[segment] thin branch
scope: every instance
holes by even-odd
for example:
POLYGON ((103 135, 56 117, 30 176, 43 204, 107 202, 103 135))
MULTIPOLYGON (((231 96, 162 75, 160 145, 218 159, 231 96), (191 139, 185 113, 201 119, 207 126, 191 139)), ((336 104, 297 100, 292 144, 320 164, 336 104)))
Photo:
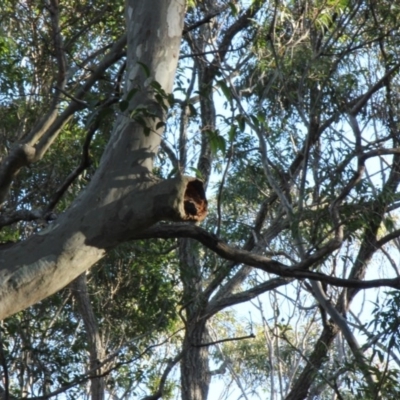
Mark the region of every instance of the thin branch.
POLYGON ((228 152, 228 157, 224 171, 221 180, 218 191, 217 200, 217 220, 216 235, 218 236, 220 235, 220 231, 222 218, 222 212, 221 208, 222 202, 222 195, 227 175, 230 166, 234 151, 233 150, 233 141, 228 152))
MULTIPOLYGON (((229 296, 225 297, 212 298, 207 307, 205 314, 209 316, 215 315, 216 313, 225 308, 238 304, 249 301, 254 298, 261 294, 287 284, 293 281, 293 279, 287 278, 273 278, 254 287, 248 290, 233 294, 229 296)), ((249 274, 247 272, 246 276, 249 274)))
POLYGON ((122 58, 127 40, 127 36, 123 35, 112 47, 110 51, 106 54, 95 70, 85 82, 76 91, 73 96, 74 98, 62 113, 58 115, 58 109, 56 104, 51 105, 49 113, 43 119, 39 121, 28 135, 23 143, 15 147, 11 153, 4 159, 0 168, 0 206, 6 198, 12 182, 22 168, 31 164, 41 159, 54 141, 58 136, 65 124, 71 119, 75 112, 83 108, 83 105, 76 100, 82 100, 92 87, 103 75, 108 68, 122 58))
POLYGON ((255 2, 248 7, 246 11, 226 30, 224 35, 218 47, 218 53, 211 64, 212 65, 219 65, 224 59, 227 53, 232 41, 236 34, 240 32, 251 23, 252 19, 255 15, 261 8, 263 4, 260 0, 260 2, 255 2))
MULTIPOLYGON (((97 15, 93 18, 90 20, 90 24, 85 25, 82 29, 80 29, 71 37, 69 39, 66 43, 64 47, 68 49, 74 45, 76 41, 84 35, 86 31, 87 31, 101 20, 104 16, 111 4, 107 2, 105 6, 102 9, 98 10, 97 15)), ((104 48, 101 50, 104 51, 104 48)))
MULTIPOLYGON (((194 53, 186 54, 179 56, 179 60, 185 59, 188 58, 202 57, 203 56, 213 54, 219 54, 220 52, 220 50, 216 49, 218 50, 211 50, 203 52, 194 53)), ((246 46, 244 45, 230 50, 226 50, 225 53, 234 53, 245 48, 246 46)))
POLYGON ((144 397, 142 400, 156 400, 160 399, 163 395, 165 385, 169 374, 173 368, 181 359, 183 355, 181 351, 178 355, 168 362, 167 366, 164 371, 162 375, 160 380, 159 387, 156 393, 152 395, 144 397))
POLYGON ((87 106, 88 108, 88 104, 87 102, 77 98, 70 94, 60 87, 54 86, 54 88, 55 90, 60 92, 66 96, 66 97, 75 102, 81 105, 86 108, 87 106))
POLYGON ((353 333, 350 329, 345 319, 333 305, 327 296, 320 282, 311 281, 311 285, 314 296, 317 301, 329 315, 342 332, 354 356, 355 360, 359 366, 372 392, 375 385, 375 378, 372 374, 367 364, 360 345, 353 333))
POLYGON ((166 153, 174 169, 177 171, 179 170, 179 161, 175 154, 174 150, 172 149, 166 141, 164 137, 160 142, 160 146, 162 150, 166 153))
MULTIPOLYGON (((271 204, 269 200, 265 200, 260 206, 253 224, 253 230, 242 249, 249 251, 253 249, 256 244, 256 238, 259 234, 266 219, 269 208, 271 204)), ((244 266, 224 285, 223 285, 213 297, 214 301, 228 296, 244 281, 251 270, 249 266, 244 266)), ((229 271, 237 265, 234 261, 228 265, 216 271, 214 279, 209 284, 204 291, 204 295, 206 298, 210 298, 211 294, 220 286, 229 271)))
POLYGON ((383 87, 384 87, 388 79, 398 71, 400 67, 400 64, 397 64, 393 67, 387 71, 387 73, 372 86, 370 88, 366 93, 360 96, 348 104, 349 110, 349 114, 353 115, 353 116, 357 115, 366 104, 372 96, 374 94, 383 87))
MULTIPOLYGON (((282 332, 282 337, 290 347, 302 357, 306 361, 307 365, 310 369, 314 370, 315 374, 316 372, 321 379, 323 381, 333 389, 338 399, 344 400, 339 391, 335 383, 336 382, 330 382, 326 376, 320 372, 319 366, 314 364, 311 358, 313 354, 311 356, 307 356, 296 346, 292 344, 292 343, 285 333, 286 332, 282 332)), ((292 391, 286 399, 290 399, 295 398, 291 395, 295 394, 293 389, 292 391)), ((300 398, 305 398, 304 396, 300 398)))
MULTIPOLYGON (((74 94, 74 98, 82 100, 92 87, 103 75, 108 68, 122 58, 125 53, 124 48, 128 37, 124 34, 113 46, 87 80, 74 94)), ((83 108, 83 106, 75 100, 73 100, 47 131, 36 145, 36 149, 35 160, 41 159, 58 135, 62 128, 69 120, 75 112, 83 108)))
POLYGON ((213 18, 221 14, 224 10, 225 9, 222 9, 218 11, 210 14, 206 16, 200 20, 193 24, 188 26, 186 24, 184 27, 182 34, 183 35, 187 34, 187 33, 192 31, 205 24, 210 22, 213 18))
POLYGON ((88 131, 83 145, 83 149, 80 163, 68 176, 61 186, 57 189, 47 207, 46 212, 52 211, 67 190, 70 186, 81 173, 91 165, 91 162, 89 153, 89 149, 91 141, 100 124, 100 120, 98 118, 90 127, 88 131))
POLYGON ((100 332, 97 319, 93 309, 88 291, 87 282, 85 273, 83 273, 70 284, 71 291, 77 303, 80 314, 84 323, 86 333, 88 342, 89 352, 89 360, 90 370, 94 371, 96 376, 91 379, 91 389, 92 398, 98 400, 104 399, 104 395, 105 383, 103 378, 98 376, 102 374, 102 369, 100 366, 105 354, 105 350, 102 338, 100 332))
POLYGON ((252 339, 256 337, 253 333, 252 334, 244 336, 232 338, 228 338, 219 340, 213 342, 203 343, 198 345, 192 344, 193 347, 206 347, 214 345, 225 342, 238 341, 246 339, 252 339))

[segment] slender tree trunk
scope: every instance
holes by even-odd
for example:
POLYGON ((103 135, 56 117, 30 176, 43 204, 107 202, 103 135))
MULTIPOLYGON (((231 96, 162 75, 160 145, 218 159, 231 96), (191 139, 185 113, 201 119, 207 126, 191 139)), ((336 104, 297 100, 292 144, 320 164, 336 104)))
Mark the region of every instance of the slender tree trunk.
POLYGON ((200 263, 196 243, 192 240, 184 238, 179 240, 179 247, 181 278, 184 288, 183 302, 185 303, 186 319, 185 335, 183 347, 183 353, 181 361, 181 374, 182 400, 207 400, 210 381, 208 346, 201 346, 208 341, 208 337, 206 325, 207 321, 204 317, 204 313, 207 302, 202 293, 202 279, 200 263))
MULTIPOLYGON (((84 273, 79 276, 76 280, 72 282, 71 287, 72 292, 77 302, 78 308, 83 320, 88 340, 89 352, 90 356, 89 369, 91 372, 90 376, 101 375, 102 371, 100 365, 105 355, 105 351, 102 340, 96 317, 93 311, 91 304, 87 286, 86 274, 84 273)), ((91 379, 91 400, 105 400, 105 383, 103 377, 99 376, 91 379)))

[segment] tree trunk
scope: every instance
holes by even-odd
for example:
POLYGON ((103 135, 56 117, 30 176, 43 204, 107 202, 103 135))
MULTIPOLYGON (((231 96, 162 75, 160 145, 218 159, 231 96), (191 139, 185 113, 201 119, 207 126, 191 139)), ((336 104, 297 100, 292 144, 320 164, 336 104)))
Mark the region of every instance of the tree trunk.
POLYGON ((182 400, 207 400, 210 381, 208 346, 201 346, 208 341, 208 337, 206 324, 208 319, 203 315, 208 301, 204 297, 202 287, 202 276, 201 265, 196 244, 193 240, 186 238, 181 238, 179 243, 180 273, 184 291, 183 298, 186 313, 185 334, 181 364, 181 374, 182 400))
POLYGON ((106 251, 129 239, 140 231, 161 220, 196 221, 203 219, 206 213, 206 204, 202 183, 194 178, 180 177, 162 181, 152 175, 153 159, 160 143, 162 130, 159 123, 164 118, 162 105, 156 99, 150 82, 156 81, 167 94, 171 91, 178 59, 185 8, 184 0, 166 0, 161 2, 154 0, 126 0, 126 14, 128 35, 127 46, 126 92, 136 87, 139 91, 130 99, 128 109, 119 115, 112 136, 103 156, 98 170, 89 186, 66 212, 46 230, 26 240, 2 251, 0 255, 0 319, 7 317, 50 295, 65 286, 105 255, 106 251), (141 119, 134 120, 131 113, 139 107, 142 111, 141 119))
POLYGON ((91 304, 87 286, 86 274, 81 274, 70 286, 73 294, 77 302, 78 308, 84 324, 88 340, 89 354, 90 355, 89 370, 91 376, 100 375, 91 379, 90 395, 92 400, 104 400, 105 396, 105 385, 104 378, 101 376, 102 372, 101 364, 106 354, 102 339, 100 333, 96 317, 93 311, 91 304))
POLYGON ((187 329, 183 346, 184 350, 181 362, 181 370, 182 400, 207 400, 208 396, 211 375, 209 369, 209 359, 208 346, 201 346, 206 342, 208 337, 205 318, 201 321, 188 321, 187 329))

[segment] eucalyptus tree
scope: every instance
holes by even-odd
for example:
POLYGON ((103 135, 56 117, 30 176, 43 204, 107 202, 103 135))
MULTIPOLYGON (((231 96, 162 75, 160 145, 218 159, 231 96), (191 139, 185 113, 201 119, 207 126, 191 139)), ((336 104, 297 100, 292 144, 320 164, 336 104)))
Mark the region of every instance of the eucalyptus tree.
POLYGON ((166 398, 178 395, 187 400, 206 400, 215 378, 231 379, 248 399, 258 384, 272 398, 389 398, 397 395, 396 373, 398 343, 395 313, 399 288, 397 207, 400 172, 398 137, 398 6, 392 2, 354 1, 201 1, 185 4, 184 0, 107 2, 23 2, 5 1, 1 32, 1 112, 3 117, 0 180, 1 215, 0 314, 4 319, 1 357, 4 374, 4 397, 51 398, 65 392, 68 396, 166 398), (255 299, 266 292, 271 300, 268 312, 261 312, 261 324, 245 330, 230 322, 225 308, 255 299), (377 292, 376 321, 369 322, 357 303, 366 295, 377 292), (393 292, 377 291, 388 286, 393 292))

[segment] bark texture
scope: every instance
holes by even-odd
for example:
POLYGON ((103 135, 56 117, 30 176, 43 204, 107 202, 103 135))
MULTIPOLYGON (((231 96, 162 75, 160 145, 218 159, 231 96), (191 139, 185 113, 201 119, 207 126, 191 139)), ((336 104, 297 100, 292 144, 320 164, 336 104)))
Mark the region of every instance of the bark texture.
POLYGON ((181 363, 181 372, 182 400, 206 400, 208 396, 210 381, 209 361, 208 346, 201 345, 208 342, 207 321, 204 315, 205 308, 207 304, 207 299, 203 296, 202 283, 202 272, 200 260, 195 242, 190 239, 184 238, 179 240, 180 273, 183 284, 186 320, 185 323, 185 335, 181 363))
POLYGON ((201 321, 191 321, 190 329, 186 334, 184 344, 184 350, 181 362, 181 368, 182 400, 206 400, 208 397, 211 378, 209 367, 209 352, 207 346, 202 346, 203 343, 207 342, 208 335, 205 318, 201 321))
POLYGON ((47 229, 25 241, 4 250, 0 253, 0 319, 7 317, 52 294, 68 284, 105 255, 106 251, 127 240, 138 232, 161 220, 186 221, 199 221, 205 217, 207 205, 201 180, 182 176, 164 181, 152 176, 153 159, 160 144, 162 129, 159 122, 163 120, 163 108, 156 99, 151 85, 155 80, 166 94, 171 91, 178 59, 185 8, 184 0, 142 1, 128 0, 126 4, 127 32, 127 69, 126 90, 139 89, 131 99, 127 111, 119 116, 110 141, 102 158, 100 166, 91 183, 67 212, 62 215, 47 229), (146 126, 132 118, 132 113, 142 109, 146 126))

